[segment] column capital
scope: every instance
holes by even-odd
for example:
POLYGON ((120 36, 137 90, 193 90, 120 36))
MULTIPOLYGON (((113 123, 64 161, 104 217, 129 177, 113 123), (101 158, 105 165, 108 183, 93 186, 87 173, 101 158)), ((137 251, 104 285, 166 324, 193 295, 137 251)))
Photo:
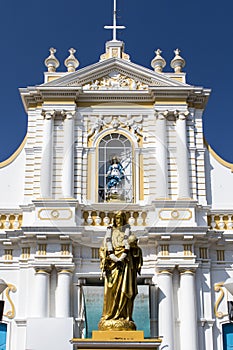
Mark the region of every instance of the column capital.
POLYGON ((166 119, 167 115, 168 117, 169 111, 167 110, 162 110, 164 111, 156 110, 155 111, 155 117, 156 115, 157 119, 162 120, 166 119))
POLYGON ((157 265, 156 268, 156 270, 159 275, 166 274, 172 274, 175 268, 175 265, 170 265, 166 266, 166 265, 161 266, 157 265))
POLYGON ((178 110, 174 112, 174 115, 177 119, 182 120, 186 120, 187 118, 190 113, 188 110, 184 111, 178 111, 178 110))
POLYGON ((62 274, 62 273, 65 274, 69 274, 73 273, 74 269, 74 264, 70 264, 56 265, 55 263, 55 267, 57 271, 57 273, 62 274))
POLYGON ((52 269, 51 265, 47 266, 34 266, 35 272, 37 274, 43 274, 47 275, 50 274, 50 273, 52 269))
POLYGON ((64 110, 60 112, 62 113, 61 114, 64 118, 65 119, 74 119, 74 118, 76 111, 72 110, 74 111, 68 111, 64 110))
POLYGON ((194 264, 196 265, 188 266, 179 266, 178 268, 180 275, 194 275, 198 267, 198 264, 194 264))
POLYGON ((50 120, 55 118, 55 114, 56 114, 55 110, 42 110, 41 115, 45 118, 43 119, 50 120))

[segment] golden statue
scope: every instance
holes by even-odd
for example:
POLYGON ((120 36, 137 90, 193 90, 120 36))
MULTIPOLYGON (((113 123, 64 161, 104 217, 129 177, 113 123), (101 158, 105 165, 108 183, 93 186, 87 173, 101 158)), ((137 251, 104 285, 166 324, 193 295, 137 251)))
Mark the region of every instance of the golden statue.
POLYGON ((104 294, 104 303, 102 316, 98 326, 100 330, 136 330, 136 326, 132 318, 133 306, 134 300, 138 292, 137 289, 137 273, 140 274, 141 268, 143 262, 141 249, 137 245, 137 239, 135 235, 131 234, 129 225, 126 225, 126 218, 124 213, 119 212, 114 216, 113 226, 109 226, 107 229, 104 242, 104 246, 100 248, 101 269, 105 273, 104 294))

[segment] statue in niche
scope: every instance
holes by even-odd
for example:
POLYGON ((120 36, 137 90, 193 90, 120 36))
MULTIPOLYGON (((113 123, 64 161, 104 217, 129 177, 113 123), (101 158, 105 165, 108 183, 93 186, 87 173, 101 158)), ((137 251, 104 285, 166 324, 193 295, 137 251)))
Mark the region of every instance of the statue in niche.
POLYGON ((137 274, 140 274, 143 261, 142 256, 142 252, 137 243, 138 241, 137 237, 130 232, 130 226, 126 224, 126 218, 124 213, 120 212, 114 215, 113 225, 108 227, 106 233, 103 247, 100 248, 101 269, 105 274, 103 311, 101 319, 98 326, 99 330, 136 330, 136 326, 132 318, 134 300, 138 292, 137 289, 137 274))
POLYGON ((117 199, 120 197, 120 185, 125 176, 124 168, 119 160, 115 155, 112 159, 111 164, 108 169, 106 176, 107 180, 107 188, 106 199, 114 198, 117 199))

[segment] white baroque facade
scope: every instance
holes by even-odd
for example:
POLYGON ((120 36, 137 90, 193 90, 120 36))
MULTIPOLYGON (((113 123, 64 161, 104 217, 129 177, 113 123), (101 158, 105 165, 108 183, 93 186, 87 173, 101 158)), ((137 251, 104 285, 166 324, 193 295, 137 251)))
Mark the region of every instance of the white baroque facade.
POLYGON ((232 165, 220 159, 203 140, 202 116, 210 93, 209 89, 189 85, 183 72, 184 61, 176 50, 171 65, 175 72, 162 72, 165 63, 160 50, 156 51, 151 70, 133 63, 124 51, 124 45, 121 41, 113 40, 106 43, 106 51, 97 63, 80 70, 72 48, 65 64, 68 72, 56 73, 58 62, 53 48, 45 63, 48 68, 43 84, 20 89, 22 100, 28 115, 28 131, 24 142, 11 158, 0 164, 0 239, 0 266, 1 276, 9 286, 2 296, 5 301, 3 323, 7 325, 7 350, 46 349, 55 348, 61 350, 71 349, 70 338, 88 336, 87 329, 97 328, 97 323, 90 326, 87 314, 88 302, 93 305, 98 302, 98 293, 91 293, 101 285, 98 251, 109 223, 117 210, 124 210, 132 230, 139 239, 143 252, 144 264, 138 284, 146 288, 146 297, 149 306, 148 321, 149 336, 163 336, 162 346, 170 350, 223 350, 223 335, 225 326, 230 326, 226 302, 231 299, 222 283, 233 275, 232 266, 233 230, 233 206, 232 202, 233 184, 232 165), (107 197, 106 171, 113 156, 117 156, 122 162, 125 173, 122 196, 116 199, 107 197))

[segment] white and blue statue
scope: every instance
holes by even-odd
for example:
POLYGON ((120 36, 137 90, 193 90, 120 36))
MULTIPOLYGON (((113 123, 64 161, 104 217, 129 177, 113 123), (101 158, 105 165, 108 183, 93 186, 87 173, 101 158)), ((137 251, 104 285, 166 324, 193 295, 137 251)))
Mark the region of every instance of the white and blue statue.
POLYGON ((107 196, 109 199, 110 195, 120 195, 119 191, 121 183, 125 178, 125 174, 124 169, 121 163, 117 157, 115 156, 114 156, 111 161, 111 163, 109 167, 106 175, 107 181, 107 196))

